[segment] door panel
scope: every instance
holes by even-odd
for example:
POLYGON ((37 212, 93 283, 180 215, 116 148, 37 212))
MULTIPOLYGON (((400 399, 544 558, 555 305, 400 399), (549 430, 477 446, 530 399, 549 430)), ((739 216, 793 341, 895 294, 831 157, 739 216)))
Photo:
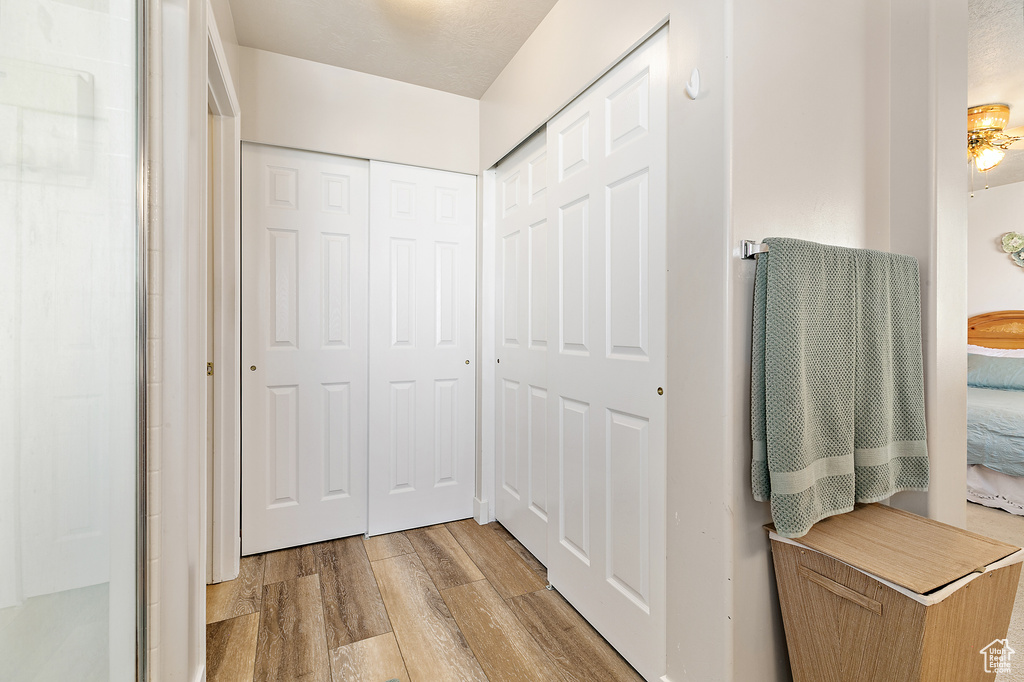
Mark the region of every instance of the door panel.
POLYGON ((496 365, 496 517, 548 567, 550 582, 649 680, 663 675, 665 663, 665 411, 663 395, 665 374, 666 51, 664 30, 618 65, 496 167, 496 365))
POLYGON ((366 531, 367 257, 368 201, 368 165, 366 161, 247 143, 243 145, 243 340, 242 537, 243 555, 362 533, 366 531))
POLYGON ((496 469, 498 476, 495 517, 543 563, 547 555, 548 487, 548 388, 547 374, 549 290, 548 253, 550 249, 545 201, 547 186, 547 153, 544 132, 540 131, 501 163, 497 170, 496 311, 499 362, 496 366, 497 399, 496 404, 496 469))
POLYGON ((554 161, 553 177, 547 191, 549 281, 555 284, 548 321, 559 341, 547 355, 549 422, 549 450, 556 453, 557 532, 549 533, 547 561, 550 582, 649 680, 662 676, 665 664, 665 404, 658 390, 665 387, 666 365, 665 324, 666 101, 665 56, 666 35, 663 30, 612 70, 547 124, 547 158, 554 161))
POLYGON ((475 479, 475 297, 475 177, 371 161, 371 201, 370 364, 369 534, 374 535, 472 516, 475 479))

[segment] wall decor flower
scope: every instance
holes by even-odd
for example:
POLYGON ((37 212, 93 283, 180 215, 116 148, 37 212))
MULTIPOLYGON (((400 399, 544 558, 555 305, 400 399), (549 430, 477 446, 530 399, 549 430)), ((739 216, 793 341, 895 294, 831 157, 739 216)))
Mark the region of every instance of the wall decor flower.
POLYGON ((1024 268, 1024 235, 1017 232, 1008 232, 1003 235, 1001 241, 1003 251, 1009 254, 1014 263, 1018 266, 1024 268))

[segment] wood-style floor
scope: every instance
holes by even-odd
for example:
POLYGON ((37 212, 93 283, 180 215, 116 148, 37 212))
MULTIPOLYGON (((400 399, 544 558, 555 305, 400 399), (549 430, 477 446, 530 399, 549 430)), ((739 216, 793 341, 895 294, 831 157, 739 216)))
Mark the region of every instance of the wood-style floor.
POLYGON ((592 682, 639 681, 640 677, 557 592, 546 590, 546 569, 498 523, 482 526, 469 519, 367 539, 355 537, 243 558, 239 579, 207 587, 207 678, 209 682, 283 680, 318 682, 512 682, 533 681, 592 682))

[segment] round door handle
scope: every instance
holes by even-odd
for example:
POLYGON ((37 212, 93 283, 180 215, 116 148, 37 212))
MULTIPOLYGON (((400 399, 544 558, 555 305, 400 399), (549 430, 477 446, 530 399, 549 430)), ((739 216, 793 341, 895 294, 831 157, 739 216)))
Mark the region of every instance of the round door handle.
POLYGON ((465 363, 467 365, 469 365, 470 364, 470 360, 466 360, 465 363))
POLYGON ((255 365, 251 365, 250 367, 250 371, 256 371, 256 369, 257 369, 255 365))
POLYGON ((658 395, 663 395, 664 393, 664 391, 662 387, 658 387, 657 391, 658 395))

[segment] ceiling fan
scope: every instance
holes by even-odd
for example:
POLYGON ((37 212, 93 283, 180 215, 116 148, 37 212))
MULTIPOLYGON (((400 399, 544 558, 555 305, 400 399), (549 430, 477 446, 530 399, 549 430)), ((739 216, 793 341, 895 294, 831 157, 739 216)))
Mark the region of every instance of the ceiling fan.
POLYGON ((982 172, 990 170, 1001 162, 1007 150, 1024 149, 1024 125, 1005 130, 1009 117, 1009 106, 1004 104, 988 104, 968 108, 968 143, 969 161, 973 161, 977 170, 982 172))

